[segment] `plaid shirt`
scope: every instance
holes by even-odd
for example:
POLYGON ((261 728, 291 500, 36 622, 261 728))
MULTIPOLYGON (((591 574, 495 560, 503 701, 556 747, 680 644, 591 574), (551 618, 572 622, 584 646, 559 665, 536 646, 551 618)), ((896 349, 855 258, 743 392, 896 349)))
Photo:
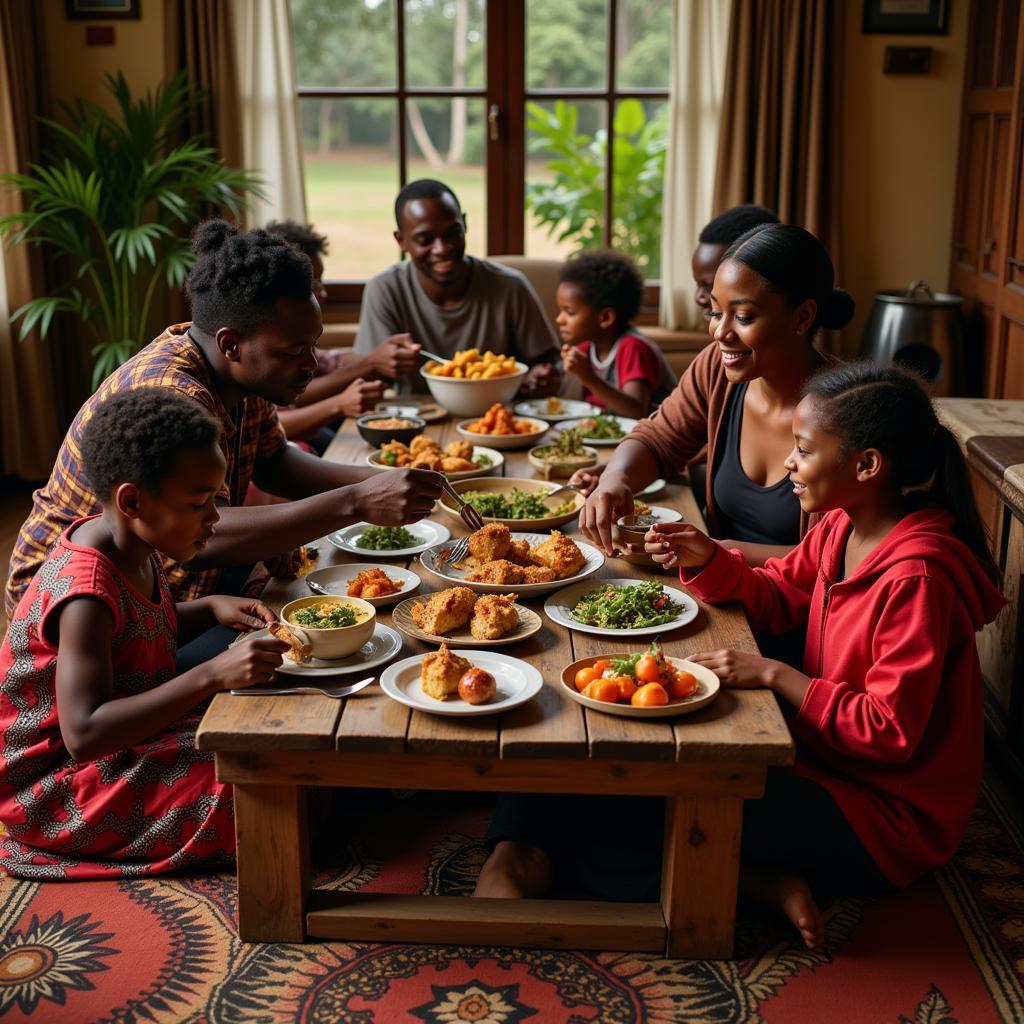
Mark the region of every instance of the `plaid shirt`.
MULTIPOLYGON (((246 397, 231 412, 223 405, 202 352, 186 335, 189 323, 173 325, 106 379, 95 394, 82 407, 68 431, 47 484, 35 493, 32 512, 22 527, 12 555, 5 596, 5 610, 10 621, 27 586, 57 538, 76 519, 99 512, 101 505, 82 472, 80 442, 82 428, 98 402, 114 392, 141 387, 170 387, 200 402, 223 426, 219 443, 227 462, 226 479, 217 501, 233 505, 242 505, 258 459, 272 457, 287 443, 273 404, 255 397, 246 397)), ((184 566, 165 561, 172 592, 177 600, 188 600, 216 591, 221 569, 190 573, 184 566)))

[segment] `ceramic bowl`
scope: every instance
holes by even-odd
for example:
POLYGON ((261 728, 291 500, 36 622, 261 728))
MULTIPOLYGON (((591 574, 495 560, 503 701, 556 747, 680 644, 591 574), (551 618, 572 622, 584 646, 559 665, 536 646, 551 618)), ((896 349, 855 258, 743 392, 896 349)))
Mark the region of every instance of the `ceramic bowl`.
POLYGON ((545 453, 552 453, 554 445, 543 445, 531 449, 528 453, 528 459, 531 465, 546 479, 567 479, 578 470, 592 467, 598 464, 599 456, 595 449, 584 446, 583 454, 575 456, 540 457, 545 453))
POLYGON ((416 436, 422 433, 427 423, 422 417, 407 415, 398 417, 385 413, 375 412, 359 418, 356 422, 358 432, 368 444, 377 449, 392 441, 400 441, 408 444, 416 436), (374 427, 372 423, 386 421, 393 419, 407 421, 412 426, 404 427, 374 427))
POLYGON ((326 597, 315 595, 288 602, 281 610, 280 617, 286 624, 298 626, 311 645, 313 657, 324 660, 335 660, 345 658, 355 653, 373 636, 376 617, 376 607, 361 599, 344 596, 326 597), (300 609, 327 603, 347 605, 365 616, 351 626, 326 629, 311 628, 291 621, 290 616, 300 609))
POLYGON ((516 362, 516 373, 485 379, 462 379, 437 376, 429 373, 425 365, 420 372, 435 400, 444 408, 454 415, 468 417, 480 417, 495 403, 506 404, 516 395, 529 369, 524 363, 516 362))

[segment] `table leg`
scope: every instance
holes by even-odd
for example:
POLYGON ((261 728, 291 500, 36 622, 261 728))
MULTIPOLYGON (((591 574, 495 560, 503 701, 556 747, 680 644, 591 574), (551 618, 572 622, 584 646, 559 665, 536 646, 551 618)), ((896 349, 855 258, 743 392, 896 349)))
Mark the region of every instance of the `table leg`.
POLYGON ((667 928, 666 957, 716 959, 730 957, 733 950, 743 802, 742 798, 718 798, 702 799, 668 798, 666 812, 661 904, 667 928))
POLYGON ((305 910, 310 888, 310 872, 306 791, 302 787, 283 785, 236 785, 234 789, 238 891, 238 925, 240 939, 249 942, 301 942, 305 940, 305 910))

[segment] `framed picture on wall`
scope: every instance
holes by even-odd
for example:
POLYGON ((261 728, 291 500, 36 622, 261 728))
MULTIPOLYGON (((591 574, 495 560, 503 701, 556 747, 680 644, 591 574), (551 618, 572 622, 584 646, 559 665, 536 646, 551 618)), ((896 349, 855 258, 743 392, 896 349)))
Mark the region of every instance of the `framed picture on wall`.
POLYGON ((71 20, 85 20, 136 19, 140 18, 139 6, 140 0, 66 0, 66 17, 71 20))
POLYGON ((948 32, 949 0, 864 0, 862 32, 866 33, 883 34, 944 34, 948 32))

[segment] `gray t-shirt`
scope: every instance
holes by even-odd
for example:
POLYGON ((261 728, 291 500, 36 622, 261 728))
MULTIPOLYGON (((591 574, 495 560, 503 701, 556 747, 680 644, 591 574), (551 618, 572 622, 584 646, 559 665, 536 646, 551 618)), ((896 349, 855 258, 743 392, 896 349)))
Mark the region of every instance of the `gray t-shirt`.
MULTIPOLYGON (((450 359, 458 352, 473 347, 498 354, 510 354, 531 365, 540 361, 558 362, 557 338, 531 286, 520 271, 479 258, 467 257, 473 268, 466 296, 455 306, 441 307, 426 295, 412 261, 399 262, 369 280, 364 290, 354 350, 365 355, 393 334, 407 333, 427 350, 450 359)), ((427 390, 418 372, 397 382, 400 392, 427 390)))

